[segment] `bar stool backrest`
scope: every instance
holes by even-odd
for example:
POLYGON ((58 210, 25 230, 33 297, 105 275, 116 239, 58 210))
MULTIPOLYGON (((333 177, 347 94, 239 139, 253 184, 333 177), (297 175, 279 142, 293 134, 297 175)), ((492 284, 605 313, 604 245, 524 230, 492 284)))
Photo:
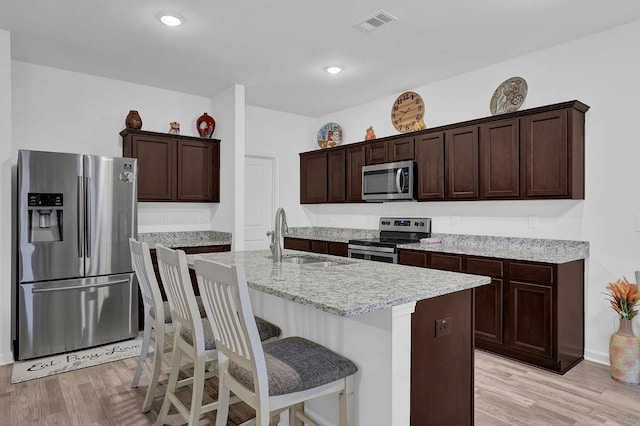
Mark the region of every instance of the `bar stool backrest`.
POLYGON ((211 323, 218 352, 224 354, 231 361, 253 373, 254 393, 259 399, 268 398, 268 384, 265 359, 249 295, 244 269, 240 265, 228 266, 215 262, 196 259, 195 266, 200 292, 207 315, 211 323))
POLYGON ((176 333, 180 333, 180 329, 187 329, 192 331, 194 339, 194 345, 198 348, 204 350, 204 339, 202 326, 197 327, 195 320, 200 321, 200 317, 197 303, 189 275, 187 262, 185 253, 181 250, 173 250, 156 244, 156 250, 161 278, 170 306, 173 322, 176 327, 176 333))
POLYGON ((146 315, 152 307, 155 312, 156 324, 164 324, 164 314, 163 303, 159 285, 155 276, 148 244, 144 242, 139 242, 133 238, 129 238, 129 244, 133 268, 139 283, 146 315))

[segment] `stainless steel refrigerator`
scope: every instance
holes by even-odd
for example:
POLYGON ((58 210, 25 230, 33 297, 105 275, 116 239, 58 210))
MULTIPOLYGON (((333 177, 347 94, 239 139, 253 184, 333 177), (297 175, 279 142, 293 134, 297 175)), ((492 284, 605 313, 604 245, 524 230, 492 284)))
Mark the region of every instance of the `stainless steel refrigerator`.
POLYGON ((130 257, 128 239, 135 236, 137 229, 137 164, 135 159, 63 153, 20 150, 18 160, 18 228, 17 358, 22 360, 89 347, 134 337, 138 331, 138 292, 130 257))

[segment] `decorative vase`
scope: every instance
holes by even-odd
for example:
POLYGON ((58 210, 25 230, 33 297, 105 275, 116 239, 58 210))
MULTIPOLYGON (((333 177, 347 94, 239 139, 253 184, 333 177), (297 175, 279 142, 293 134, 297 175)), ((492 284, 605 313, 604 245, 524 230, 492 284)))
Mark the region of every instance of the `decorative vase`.
POLYGON ((198 118, 196 123, 198 132, 200 137, 207 138, 211 138, 213 133, 215 129, 215 120, 205 112, 198 118))
POLYGON ((131 129, 141 129, 142 125, 142 120, 140 116, 136 110, 130 110, 125 120, 125 124, 126 128, 131 129))
POLYGON ((610 356, 611 372, 612 378, 625 384, 640 385, 640 338, 634 335, 631 320, 621 319, 620 322, 619 330, 611 336, 610 343, 610 356))

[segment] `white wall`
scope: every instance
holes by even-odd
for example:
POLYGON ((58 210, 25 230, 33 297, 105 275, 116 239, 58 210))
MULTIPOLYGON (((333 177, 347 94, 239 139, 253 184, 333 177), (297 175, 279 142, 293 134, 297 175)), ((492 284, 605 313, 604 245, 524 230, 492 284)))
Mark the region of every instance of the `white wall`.
POLYGON ((212 219, 213 229, 232 233, 232 245, 235 251, 239 249, 238 244, 243 244, 244 239, 243 234, 243 220, 238 219, 236 208, 238 202, 243 203, 244 183, 243 168, 237 166, 238 156, 244 157, 244 86, 235 85, 222 92, 212 99, 211 108, 213 115, 216 119, 216 129, 214 133, 214 138, 221 139, 220 154, 220 204, 212 219), (236 224, 238 220, 242 229, 238 230, 236 224), (240 231, 242 235, 238 235, 240 231))
POLYGON ((12 97, 11 84, 11 69, 10 34, 0 29, 0 127, 1 131, 0 136, 0 197, 3 201, 0 205, 0 251, 0 294, 4 295, 0 300, 0 365, 13 361, 12 349, 12 331, 11 322, 14 297, 15 293, 13 284, 11 263, 12 255, 12 213, 11 203, 6 201, 11 199, 12 187, 12 153, 11 149, 12 129, 12 120, 11 101, 12 97))
MULTIPOLYGON (((433 202, 372 205, 332 205, 304 207, 314 226, 356 226, 360 223, 375 229, 378 216, 386 214, 426 215, 434 218, 434 232, 495 235, 582 240, 590 241, 591 252, 586 275, 586 358, 608 363, 609 336, 615 331, 614 315, 602 294, 607 284, 625 275, 635 281, 633 271, 640 268, 640 233, 636 231, 636 217, 640 212, 638 161, 640 154, 637 126, 638 116, 636 101, 640 96, 640 86, 637 81, 640 70, 640 59, 637 53, 637 41, 640 37, 640 21, 631 24, 415 89, 426 101, 426 127, 434 127, 489 115, 489 100, 497 84, 512 76, 523 76, 530 86, 524 109, 576 99, 592 106, 586 117, 586 193, 584 201, 433 202), (539 215, 539 228, 529 229, 527 217, 530 213, 539 215), (453 227, 451 217, 454 213, 459 215, 459 225, 453 227)), ((366 127, 373 125, 378 137, 396 134, 388 118, 395 94, 374 102, 319 118, 316 122, 316 129, 329 120, 342 125, 347 143, 363 140, 366 127)), ((636 320, 636 332, 640 333, 640 320, 636 320)), ((314 141, 313 134, 306 138, 314 141)))
MULTIPOLYGON (((309 142, 309 135, 315 133, 315 120, 309 117, 276 111, 254 106, 246 106, 246 143, 245 147, 247 155, 257 155, 275 157, 276 161, 277 186, 276 190, 276 208, 282 206, 286 210, 288 225, 293 226, 309 226, 310 222, 305 211, 299 203, 299 152, 315 149, 309 142)), ((315 140, 312 136, 313 144, 317 147, 315 140)))
MULTIPOLYGON (((138 110, 143 122, 143 130, 167 132, 171 121, 181 122, 181 135, 198 136, 195 123, 198 116, 211 109, 211 100, 207 98, 47 67, 14 61, 12 65, 13 109, 13 160, 15 165, 18 149, 36 149, 52 151, 74 152, 113 156, 122 156, 122 140, 119 133, 124 127, 124 120, 130 109, 138 110)), ((211 229, 212 218, 218 208, 218 204, 139 203, 139 231, 211 229)))

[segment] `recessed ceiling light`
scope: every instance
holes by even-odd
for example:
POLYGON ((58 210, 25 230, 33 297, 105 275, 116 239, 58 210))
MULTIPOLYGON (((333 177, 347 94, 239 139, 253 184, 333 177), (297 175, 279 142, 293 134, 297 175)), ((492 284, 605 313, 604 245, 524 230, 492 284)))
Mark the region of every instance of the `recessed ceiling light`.
POLYGON ((175 27, 181 25, 183 21, 183 19, 177 15, 172 13, 161 13, 159 16, 160 21, 164 24, 171 27, 175 27))
POLYGON ((326 71, 331 74, 336 74, 340 73, 343 69, 345 67, 335 65, 333 66, 329 66, 325 68, 326 71))

